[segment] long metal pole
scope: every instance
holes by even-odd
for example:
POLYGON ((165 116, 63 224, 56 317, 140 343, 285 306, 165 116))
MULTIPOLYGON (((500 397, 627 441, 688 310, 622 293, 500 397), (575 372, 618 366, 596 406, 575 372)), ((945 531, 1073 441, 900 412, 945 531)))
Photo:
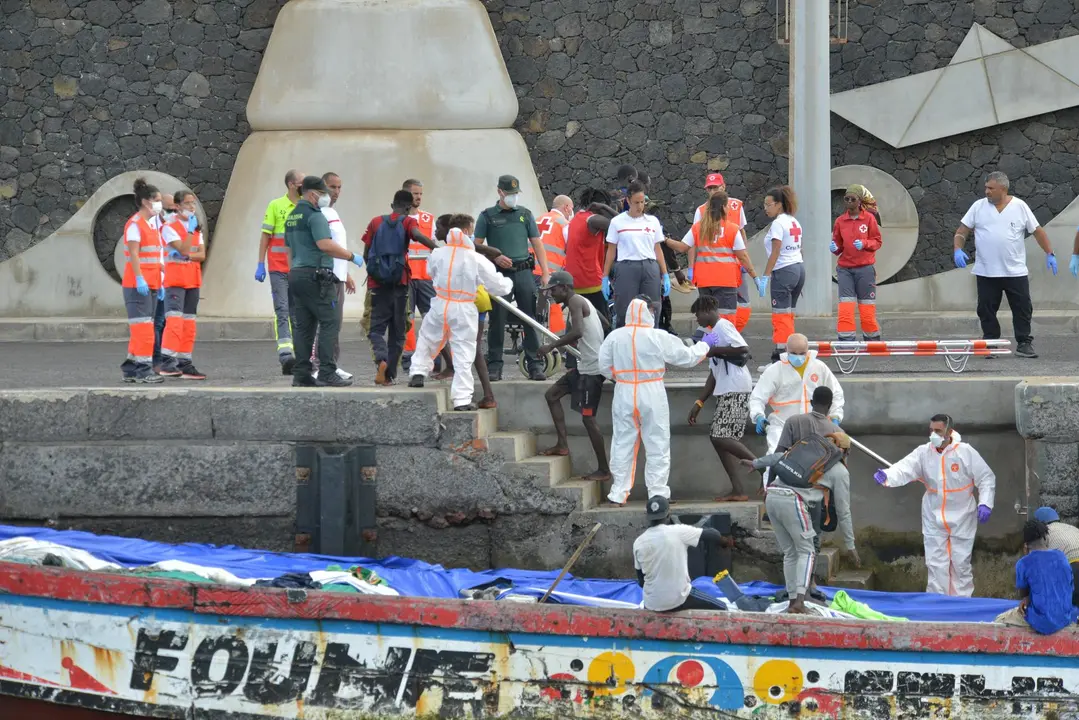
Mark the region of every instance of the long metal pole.
POLYGON ((793 15, 789 62, 789 179, 799 198, 798 219, 802 227, 802 251, 807 279, 797 309, 797 315, 829 318, 832 314, 831 254, 827 251, 831 231, 830 84, 829 48, 830 34, 829 2, 825 0, 791 0, 790 8, 793 15))
POLYGON ((848 435, 851 443, 854 447, 881 463, 886 467, 891 467, 892 463, 891 463, 856 440, 848 435))
MULTIPOLYGON (((515 305, 497 296, 491 295, 492 301, 499 303, 513 314, 538 332, 553 340, 558 340, 559 336, 551 331, 546 327, 522 311, 515 305)), ((578 358, 581 358, 581 353, 576 348, 568 346, 564 348, 578 358)))

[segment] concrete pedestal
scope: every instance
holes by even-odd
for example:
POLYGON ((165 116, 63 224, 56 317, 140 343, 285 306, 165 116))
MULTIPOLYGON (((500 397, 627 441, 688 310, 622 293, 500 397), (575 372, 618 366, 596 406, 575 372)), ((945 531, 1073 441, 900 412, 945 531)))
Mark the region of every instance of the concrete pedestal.
POLYGON ((1026 444, 1026 469, 1030 512, 1042 505, 1048 505, 1057 510, 1062 519, 1074 523, 1079 517, 1079 380, 1071 378, 1048 378, 1024 381, 1016 387, 1016 427, 1026 444))

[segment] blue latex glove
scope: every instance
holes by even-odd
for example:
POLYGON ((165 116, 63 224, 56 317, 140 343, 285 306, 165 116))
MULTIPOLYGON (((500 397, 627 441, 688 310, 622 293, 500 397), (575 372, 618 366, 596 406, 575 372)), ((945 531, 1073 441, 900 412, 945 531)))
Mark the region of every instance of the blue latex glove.
POLYGON ((983 504, 978 506, 978 517, 979 523, 983 523, 987 522, 990 518, 991 512, 991 508, 983 504))
POLYGON ((1072 255, 1070 261, 1069 268, 1074 277, 1079 277, 1079 255, 1072 255))
POLYGON ((879 485, 883 486, 887 480, 887 477, 884 470, 879 469, 874 473, 873 478, 877 483, 879 485))
POLYGON ((864 244, 862 240, 860 239, 856 239, 853 244, 856 250, 861 250, 864 248, 864 244))
POLYGON ((832 421, 838 428, 840 425, 840 421, 838 418, 834 417, 830 419, 832 420, 832 421))
POLYGON ((362 268, 364 264, 363 256, 355 252, 352 256, 351 261, 359 267, 362 268))
POLYGON ((257 265, 255 276, 255 280, 260 283, 264 281, 266 277, 266 272, 265 263, 259 262, 257 265))
POLYGON ((158 292, 157 297, 158 301, 163 302, 165 299, 165 291, 164 287, 163 287, 158 290, 158 292))
POLYGON ((755 418, 755 430, 758 435, 763 435, 765 432, 765 428, 767 424, 766 418, 762 415, 755 418))
POLYGON ((838 252, 839 249, 837 243, 833 240, 832 242, 831 240, 829 247, 829 251, 834 254, 838 252))
POLYGON ((760 297, 766 297, 767 289, 769 278, 768 276, 758 276, 755 281, 760 297))
POLYGON ((1047 268, 1051 270, 1054 276, 1058 274, 1058 266, 1056 258, 1054 253, 1049 253, 1047 256, 1047 268))
POLYGON ((686 274, 689 281, 691 283, 693 282, 694 274, 694 269, 693 267, 689 267, 686 274))
POLYGON ((664 273, 662 277, 662 293, 663 297, 669 296, 671 289, 670 277, 668 273, 664 273))
POLYGON ((602 280, 602 293, 605 299, 609 301, 611 296, 611 285, 609 277, 605 276, 602 280))
POLYGON ((169 259, 180 260, 184 258, 183 254, 178 251, 179 250, 174 249, 170 249, 168 256, 169 259))
POLYGON ((966 268, 970 257, 961 249, 955 249, 953 254, 954 264, 959 268, 966 268))
POLYGON ((145 280, 141 275, 136 278, 136 289, 139 295, 144 296, 148 296, 150 292, 150 288, 145 280))

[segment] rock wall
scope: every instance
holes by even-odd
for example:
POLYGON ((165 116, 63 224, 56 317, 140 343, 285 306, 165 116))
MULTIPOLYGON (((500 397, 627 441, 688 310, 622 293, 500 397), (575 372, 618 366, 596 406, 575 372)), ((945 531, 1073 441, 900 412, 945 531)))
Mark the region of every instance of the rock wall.
MULTIPOLYGON (((520 99, 518 126, 531 150, 541 185, 547 194, 576 193, 589 184, 609 186, 619 163, 631 162, 650 173, 655 196, 666 205, 662 218, 674 235, 685 231, 704 193, 700 188, 707 171, 723 171, 731 194, 745 200, 751 232, 763 225, 762 194, 787 176, 788 50, 775 41, 775 3, 770 0, 484 0, 520 99)), ((833 165, 866 164, 894 175, 911 193, 921 218, 919 243, 912 260, 896 277, 899 281, 951 269, 951 236, 965 210, 981 195, 985 172, 999 168, 1010 175, 1014 193, 1026 199, 1044 225, 1079 193, 1075 172, 1079 150, 1079 108, 1075 108, 898 150, 836 116, 832 116, 833 165)), ((849 43, 833 47, 831 86, 834 93, 945 66, 974 22, 980 23, 1018 48, 1079 33, 1079 7, 1071 0, 858 0, 850 3, 849 43)))
POLYGON ((1032 490, 1029 500, 1031 514, 1040 504, 1055 508, 1062 519, 1074 525, 1079 523, 1079 408, 1079 383, 1047 378, 1022 382, 1015 388, 1017 429, 1026 442, 1026 474, 1032 490))
MULTIPOLYGON (((104 181, 126 170, 157 169, 184 180, 198 194, 211 220, 217 216, 238 150, 249 131, 245 116, 246 103, 278 10, 285 0, 0 0, 0 262, 21 252, 61 226, 104 181)), ((117 236, 112 234, 106 255, 111 252, 117 236)))

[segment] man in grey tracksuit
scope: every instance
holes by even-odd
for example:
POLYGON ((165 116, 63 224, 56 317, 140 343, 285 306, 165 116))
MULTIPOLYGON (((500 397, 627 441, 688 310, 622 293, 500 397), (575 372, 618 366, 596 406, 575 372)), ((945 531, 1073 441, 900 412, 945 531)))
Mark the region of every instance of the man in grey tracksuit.
MULTIPOLYGON (((778 544, 784 555, 784 576, 790 602, 788 613, 805 613, 804 598, 812 585, 816 555, 819 548, 820 510, 824 497, 823 487, 829 489, 845 550, 856 566, 860 565, 856 550, 850 504, 850 477, 844 462, 836 462, 811 488, 789 487, 772 473, 772 479, 766 490, 766 509, 774 530, 778 544)), ((822 385, 815 390, 811 399, 811 412, 789 418, 786 422, 776 452, 749 462, 754 469, 761 470, 774 466, 789 448, 809 436, 831 437, 842 451, 844 443, 849 448, 849 440, 828 416, 832 401, 832 391, 822 385)))

